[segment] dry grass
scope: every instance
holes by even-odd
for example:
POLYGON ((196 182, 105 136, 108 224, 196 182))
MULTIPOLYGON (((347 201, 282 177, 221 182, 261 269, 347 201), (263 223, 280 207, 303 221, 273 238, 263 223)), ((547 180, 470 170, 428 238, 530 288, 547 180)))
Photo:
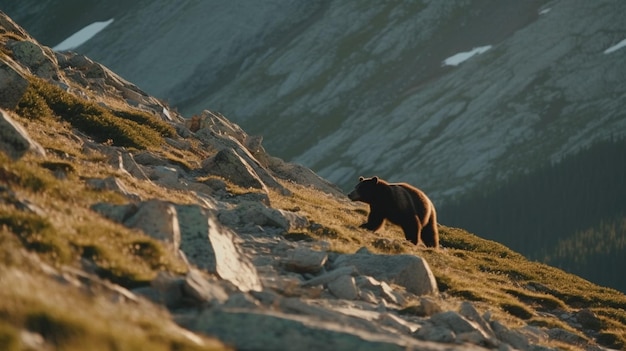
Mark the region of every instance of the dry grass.
MULTIPOLYGON (((436 278, 440 290, 450 301, 473 300, 480 311, 489 310, 496 319, 506 321, 511 327, 529 324, 551 328, 562 328, 589 340, 582 332, 561 321, 557 316, 564 312, 574 312, 582 308, 589 308, 604 321, 598 342, 608 347, 621 348, 626 346, 626 296, 615 290, 595 285, 579 277, 541 263, 529 261, 521 255, 498 243, 484 239, 460 229, 440 225, 440 242, 442 247, 437 250, 417 247, 405 241, 402 232, 398 227, 388 223, 375 234, 357 227, 366 220, 368 210, 365 205, 350 202, 347 198, 338 199, 310 188, 294 184, 284 184, 295 194, 288 198, 275 193, 270 196, 275 207, 298 212, 314 223, 305 233, 292 233, 330 242, 332 249, 341 252, 352 253, 364 246, 374 252, 395 254, 402 253, 419 255, 427 260, 436 278)), ((571 346, 554 343, 554 347, 567 348, 571 346)))

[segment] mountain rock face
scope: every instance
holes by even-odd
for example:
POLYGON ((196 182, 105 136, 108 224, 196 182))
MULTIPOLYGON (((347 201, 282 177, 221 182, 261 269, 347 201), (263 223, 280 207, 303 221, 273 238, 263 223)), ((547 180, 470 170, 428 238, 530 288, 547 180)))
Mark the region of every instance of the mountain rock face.
POLYGON ((100 61, 191 116, 208 107, 226 114, 253 134, 263 134, 266 147, 272 154, 304 164, 346 190, 359 175, 377 174, 390 179, 406 181, 424 187, 439 204, 476 186, 486 179, 500 179, 561 158, 588 145, 626 131, 624 110, 626 69, 623 50, 607 50, 624 39, 625 25, 620 16, 626 9, 624 2, 612 0, 577 1, 544 1, 370 2, 348 3, 339 1, 309 2, 286 1, 241 5, 214 1, 193 2, 182 5, 165 1, 141 2, 121 6, 117 13, 106 13, 116 20, 98 35, 76 50, 100 61), (454 65, 445 65, 444 60, 479 47, 481 53, 454 65))

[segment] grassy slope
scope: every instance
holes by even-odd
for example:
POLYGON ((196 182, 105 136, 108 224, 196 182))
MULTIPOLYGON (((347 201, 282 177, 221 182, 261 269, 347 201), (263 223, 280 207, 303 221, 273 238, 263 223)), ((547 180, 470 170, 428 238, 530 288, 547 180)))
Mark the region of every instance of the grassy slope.
POLYGON ((583 308, 588 308, 597 314, 604 323, 596 338, 600 344, 617 348, 626 348, 626 296, 616 290, 595 285, 579 277, 541 263, 530 261, 521 255, 496 242, 483 239, 462 229, 440 226, 441 250, 435 250, 416 247, 404 241, 402 232, 398 227, 388 224, 376 234, 357 228, 366 219, 367 207, 351 203, 346 199, 340 200, 297 185, 290 185, 295 195, 291 198, 284 198, 274 195, 272 199, 274 206, 286 209, 298 210, 317 223, 322 224, 321 228, 297 234, 297 239, 308 237, 330 241, 334 250, 345 252, 353 252, 363 245, 378 253, 403 253, 420 255, 427 260, 436 278, 440 290, 451 299, 475 301, 480 310, 491 311, 497 320, 506 320, 513 325, 525 323, 546 328, 560 327, 590 339, 585 335, 556 318, 558 311, 575 312, 583 308))
MULTIPOLYGON (((67 350, 79 350, 96 345, 103 350, 124 349, 203 350, 222 347, 216 342, 204 338, 199 345, 195 339, 187 337, 173 326, 166 311, 150 304, 124 299, 115 302, 98 283, 83 283, 78 287, 44 272, 47 265, 63 270, 89 267, 94 274, 128 287, 145 284, 160 271, 183 273, 186 267, 158 242, 140 233, 109 222, 88 209, 91 204, 103 201, 121 203, 127 201, 113 192, 89 190, 84 183, 83 178, 114 176, 120 177, 130 189, 145 198, 157 197, 180 203, 192 202, 188 193, 168 190, 127 177, 103 162, 105 157, 96 151, 82 153, 81 144, 72 134, 72 127, 89 134, 82 122, 58 116, 49 94, 64 94, 44 85, 26 97, 30 100, 20 106, 20 116, 14 116, 48 152, 46 160, 28 155, 15 163, 0 153, 0 180, 16 194, 0 192, 0 280, 0 345, 9 350, 20 349, 19 330, 25 329, 41 333, 48 343, 67 350), (15 198, 26 199, 43 209, 44 214, 30 213, 15 206, 15 198), (59 178, 52 175, 60 171, 65 175, 59 178)), ((599 337, 602 344, 623 348, 626 342, 626 296, 612 289, 603 288, 549 266, 530 261, 496 242, 485 240, 460 229, 441 227, 442 250, 421 249, 405 243, 399 230, 389 225, 377 235, 357 228, 365 218, 367 208, 344 199, 338 199, 308 188, 289 183, 293 197, 271 194, 272 206, 301 212, 315 224, 302 233, 286 233, 287 237, 296 240, 311 238, 329 241, 334 251, 353 252, 364 245, 377 252, 417 254, 425 257, 432 269, 442 292, 450 300, 472 300, 483 311, 490 310, 496 319, 515 325, 526 323, 540 326, 559 327, 581 334, 551 315, 554 310, 573 311, 586 307, 602 317, 603 324, 599 337)), ((206 157, 206 152, 197 148, 183 152, 163 145, 161 132, 142 134, 134 148, 148 148, 167 157, 194 163, 206 157)), ((94 113, 107 120, 116 113, 76 100, 68 102, 70 111, 94 113)), ((97 137, 103 142, 134 139, 130 129, 121 128, 97 137), (115 133, 127 135, 127 139, 114 137, 115 133)))

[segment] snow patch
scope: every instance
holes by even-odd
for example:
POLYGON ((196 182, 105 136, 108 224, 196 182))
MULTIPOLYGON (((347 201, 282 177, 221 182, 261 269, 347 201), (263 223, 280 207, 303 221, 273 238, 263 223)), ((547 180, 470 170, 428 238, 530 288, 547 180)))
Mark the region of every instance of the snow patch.
POLYGON ((476 47, 469 51, 465 52, 458 53, 454 55, 449 57, 443 61, 442 66, 456 66, 472 57, 472 56, 484 53, 493 47, 490 45, 486 45, 488 46, 476 47))
POLYGON ((83 28, 66 39, 52 48, 57 51, 63 51, 72 49, 77 47, 83 44, 105 28, 115 20, 113 18, 107 21, 95 22, 83 28))
POLYGON ((546 9, 542 9, 539 13, 539 15, 544 15, 551 11, 551 8, 544 8, 546 9))
POLYGON ((604 54, 609 54, 614 52, 624 47, 626 47, 626 39, 624 39, 617 44, 613 46, 612 46, 604 51, 604 54))

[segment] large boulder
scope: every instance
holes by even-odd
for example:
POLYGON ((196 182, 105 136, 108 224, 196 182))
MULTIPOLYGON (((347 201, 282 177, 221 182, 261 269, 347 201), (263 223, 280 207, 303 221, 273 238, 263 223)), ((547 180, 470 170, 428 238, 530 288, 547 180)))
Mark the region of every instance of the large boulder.
POLYGON ((180 225, 181 237, 181 244, 180 248, 191 263, 232 283, 242 291, 259 290, 263 289, 255 267, 239 246, 241 240, 234 232, 220 224, 212 210, 196 205, 176 205, 180 225))
POLYGON ((21 99, 29 85, 28 81, 21 69, 13 62, 1 56, 0 57, 0 108, 13 109, 15 108, 21 99))
POLYGON ((259 189, 268 192, 267 188, 253 167, 233 149, 229 148, 224 148, 215 155, 202 163, 203 170, 210 174, 222 177, 241 187, 259 189))
POLYGON ((25 40, 10 43, 8 47, 12 50, 14 59, 20 64, 26 67, 34 74, 42 78, 58 80, 59 78, 58 64, 55 55, 49 48, 41 46, 33 41, 25 40))
POLYGON ((135 204, 121 205, 114 205, 106 203, 93 204, 92 209, 112 220, 123 224, 129 227, 141 229, 148 235, 168 243, 173 250, 182 252, 191 263, 230 282, 242 291, 262 290, 261 284, 255 268, 239 246, 240 238, 233 232, 220 224, 214 213, 215 209, 210 209, 197 205, 176 205, 165 201, 155 200, 150 200, 135 204))
POLYGON ((405 287, 408 291, 417 295, 423 295, 436 294, 438 291, 434 276, 428 264, 423 258, 412 255, 384 255, 372 254, 363 250, 358 253, 339 256, 332 265, 335 267, 355 266, 360 274, 370 276, 382 281, 396 284, 405 287))
POLYGON ((15 160, 20 158, 29 150, 41 156, 45 156, 45 151, 38 143, 32 140, 24 128, 11 118, 7 112, 3 110, 0 110, 0 151, 2 151, 15 160))

